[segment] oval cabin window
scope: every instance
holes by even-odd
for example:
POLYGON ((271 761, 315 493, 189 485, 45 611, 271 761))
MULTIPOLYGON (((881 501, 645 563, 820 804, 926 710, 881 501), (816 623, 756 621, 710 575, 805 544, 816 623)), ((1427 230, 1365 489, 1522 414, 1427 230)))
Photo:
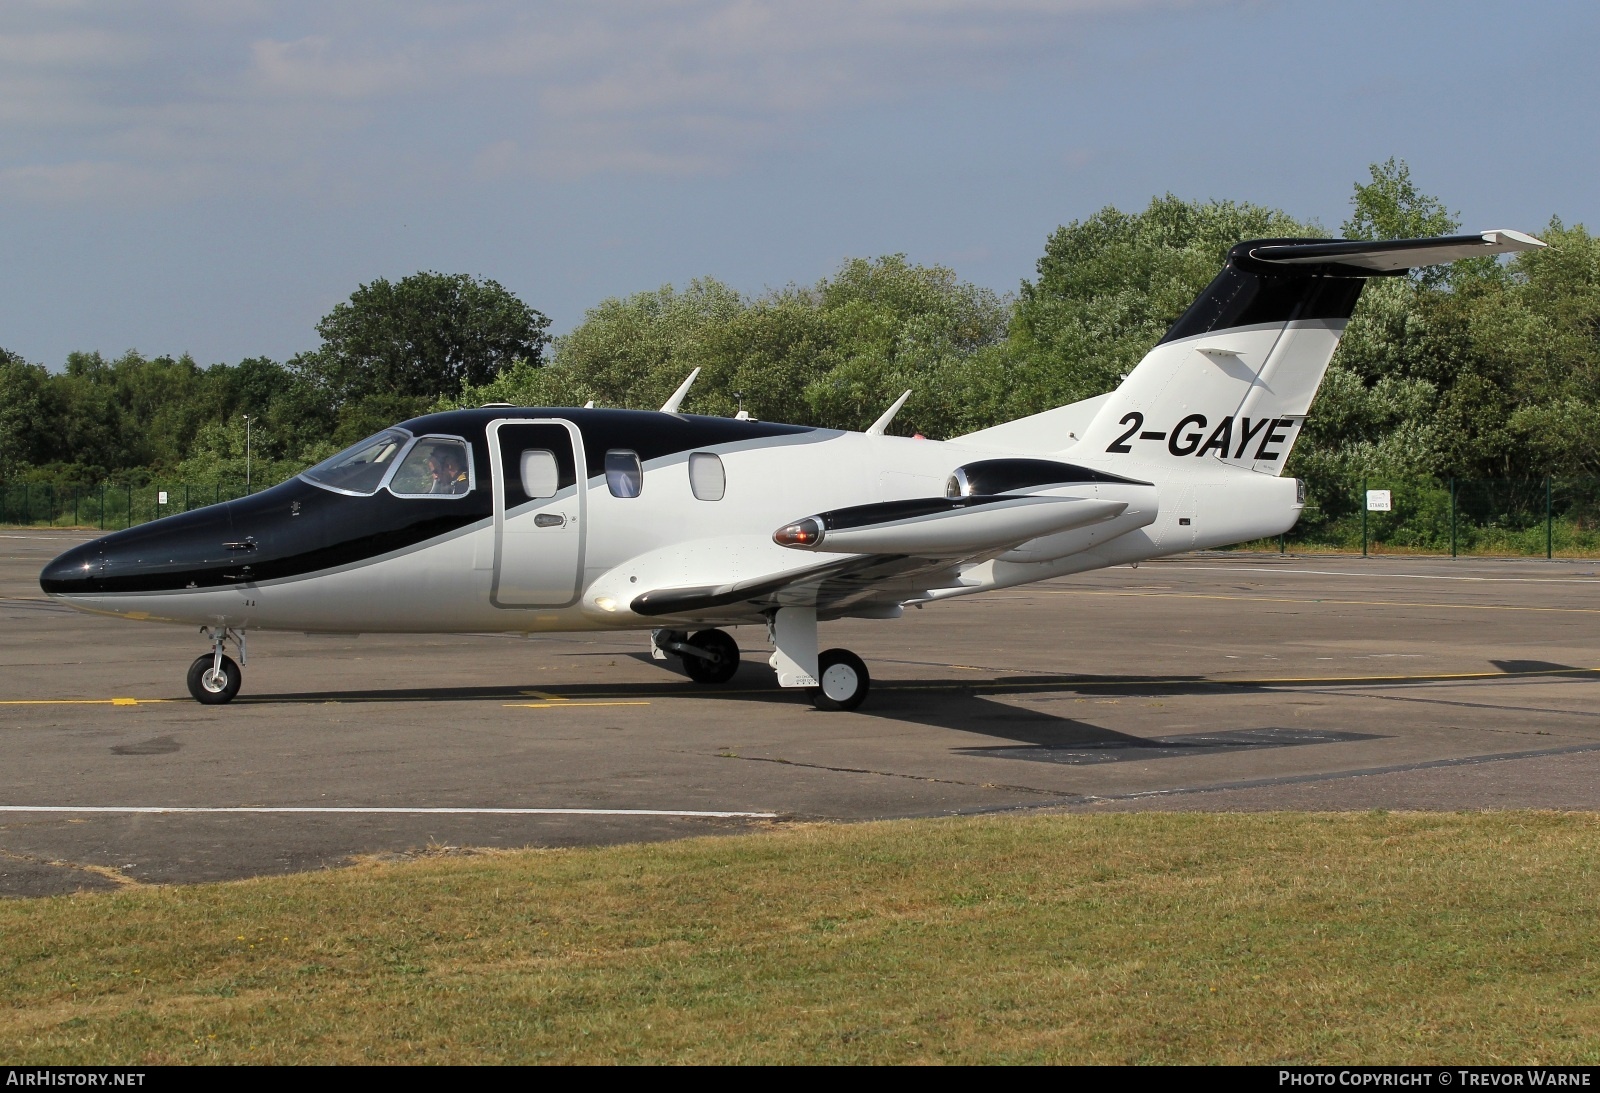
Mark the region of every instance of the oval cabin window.
POLYGON ((558 491, 559 476, 557 459, 552 451, 545 449, 529 449, 522 452, 520 458, 520 478, 524 494, 531 499, 554 497, 558 491))
POLYGON ((688 465, 689 475, 692 492, 696 498, 705 501, 719 501, 724 497, 726 483, 724 467, 717 454, 698 452, 690 455, 688 465))
POLYGON ((642 469, 637 453, 631 450, 614 450, 605 452, 604 463, 607 485, 611 495, 620 498, 634 498, 640 496, 642 489, 642 469))

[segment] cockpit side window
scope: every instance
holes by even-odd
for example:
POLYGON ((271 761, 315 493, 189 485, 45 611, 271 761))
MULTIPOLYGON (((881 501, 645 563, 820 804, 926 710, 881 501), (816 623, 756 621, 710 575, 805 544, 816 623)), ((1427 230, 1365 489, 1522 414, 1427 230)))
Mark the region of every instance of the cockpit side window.
POLYGON ((392 428, 368 438, 302 473, 301 477, 315 484, 340 492, 357 495, 371 495, 378 489, 411 438, 411 434, 398 428, 392 428))
POLYGON ((389 490, 398 496, 413 497, 451 497, 467 495, 473 487, 470 450, 465 441, 456 437, 425 436, 419 439, 407 454, 389 483, 389 490))
POLYGON ((608 489, 613 496, 620 498, 636 498, 642 493, 642 468, 637 453, 631 450, 612 449, 605 452, 604 463, 608 489))

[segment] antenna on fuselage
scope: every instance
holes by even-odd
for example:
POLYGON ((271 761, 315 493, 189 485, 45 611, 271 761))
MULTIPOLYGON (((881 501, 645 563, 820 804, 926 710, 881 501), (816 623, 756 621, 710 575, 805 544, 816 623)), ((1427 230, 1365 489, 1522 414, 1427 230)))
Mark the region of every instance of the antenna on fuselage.
POLYGON ((876 421, 865 430, 866 435, 884 435, 886 429, 897 413, 903 406, 911 394, 912 390, 906 390, 876 421))
POLYGON ((696 366, 685 380, 662 406, 660 412, 667 413, 676 413, 682 401, 702 369, 696 366))
POLYGON ((595 408, 595 402, 592 398, 584 404, 583 408, 588 409, 595 408))

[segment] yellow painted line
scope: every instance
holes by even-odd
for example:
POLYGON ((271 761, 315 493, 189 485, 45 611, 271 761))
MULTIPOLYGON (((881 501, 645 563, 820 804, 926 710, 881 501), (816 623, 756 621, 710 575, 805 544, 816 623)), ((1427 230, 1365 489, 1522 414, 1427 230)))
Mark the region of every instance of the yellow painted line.
POLYGON ((1545 613, 1577 613, 1600 614, 1600 609, 1545 607, 1506 605, 1451 604, 1401 601, 1375 601, 1320 598, 1292 598, 1168 592, 1138 592, 1071 590, 1046 590, 1042 594, 1065 596, 1094 596, 1160 598, 1178 598, 1275 603, 1388 606, 1473 610, 1494 610, 1545 613))
POLYGON ((0 700, 0 705, 7 706, 38 705, 81 705, 88 704, 99 705, 132 706, 147 704, 165 703, 173 700, 161 699, 142 699, 119 697, 107 699, 40 700, 0 700))
MULTIPOLYGON (((1102 678, 1062 678, 1039 680, 997 680, 965 682, 880 680, 874 683, 880 689, 898 691, 1054 690, 1099 687, 1209 686, 1234 687, 1317 684, 1336 685, 1501 680, 1547 676, 1600 676, 1600 667, 1564 667, 1512 672, 1493 671, 1383 675, 1246 678, 1179 677, 1152 679, 1102 678)), ((724 689, 714 693, 646 692, 650 699, 622 700, 590 700, 582 692, 573 698, 549 697, 552 701, 502 704, 507 708, 560 708, 651 705, 651 699, 674 699, 783 693, 781 688, 775 687, 724 689)), ((0 700, 0 706, 49 705, 134 705, 170 703, 170 699, 114 698, 110 699, 0 700)), ((494 697, 486 695, 461 699, 469 701, 494 697)), ((391 701, 414 701, 396 698, 391 701)))
POLYGON ((616 706, 640 706, 651 705, 649 701, 644 700, 634 701, 578 701, 563 699, 559 701, 540 703, 507 703, 502 705, 508 708, 533 708, 537 709, 552 708, 562 709, 577 707, 616 706))

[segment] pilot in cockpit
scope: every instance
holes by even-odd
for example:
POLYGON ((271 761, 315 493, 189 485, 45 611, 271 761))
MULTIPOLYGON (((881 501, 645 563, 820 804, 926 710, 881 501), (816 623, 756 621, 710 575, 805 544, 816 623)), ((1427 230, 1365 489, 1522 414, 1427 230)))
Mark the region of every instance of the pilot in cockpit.
POLYGON ((469 487, 468 477, 461 451, 453 445, 435 445, 427 457, 426 465, 432 481, 428 490, 429 494, 462 494, 467 492, 469 487))

